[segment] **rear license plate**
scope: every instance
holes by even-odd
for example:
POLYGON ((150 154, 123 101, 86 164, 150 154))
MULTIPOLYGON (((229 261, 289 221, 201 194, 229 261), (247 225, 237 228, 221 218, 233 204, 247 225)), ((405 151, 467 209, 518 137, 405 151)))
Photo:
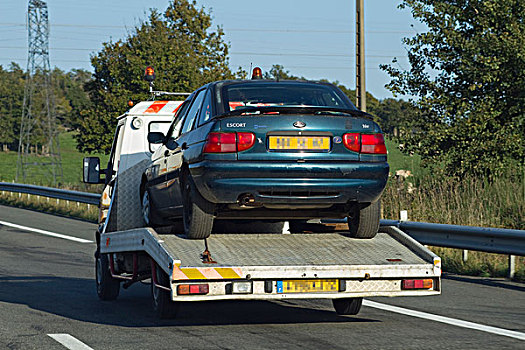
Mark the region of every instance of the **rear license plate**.
POLYGON ((330 149, 330 137, 312 136, 269 136, 269 150, 290 150, 329 151, 330 149))
POLYGON ((277 293, 298 293, 321 292, 338 292, 339 284, 337 279, 326 279, 324 280, 289 280, 277 281, 277 293))

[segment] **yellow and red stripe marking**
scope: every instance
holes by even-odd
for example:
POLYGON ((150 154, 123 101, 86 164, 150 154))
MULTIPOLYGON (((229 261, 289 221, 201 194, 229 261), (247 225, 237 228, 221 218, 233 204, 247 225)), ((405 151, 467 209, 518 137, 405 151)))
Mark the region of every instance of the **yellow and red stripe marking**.
POLYGON ((145 113, 158 113, 161 109, 167 105, 169 101, 154 101, 152 105, 148 106, 150 107, 143 112, 145 113))
POLYGON ((224 268, 214 267, 192 268, 180 268, 179 266, 175 266, 173 270, 172 279, 175 280, 202 280, 211 279, 215 280, 228 279, 242 279, 242 272, 241 268, 224 268))

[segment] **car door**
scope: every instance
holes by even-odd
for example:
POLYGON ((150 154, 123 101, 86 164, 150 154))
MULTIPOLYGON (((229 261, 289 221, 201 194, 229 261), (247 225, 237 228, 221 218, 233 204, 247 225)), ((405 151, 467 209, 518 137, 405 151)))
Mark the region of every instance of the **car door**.
POLYGON ((177 147, 168 152, 167 167, 169 172, 168 177, 170 197, 174 208, 182 208, 183 201, 182 200, 181 185, 180 176, 184 153, 188 146, 189 138, 199 111, 203 101, 206 89, 202 89, 197 92, 188 109, 187 113, 181 118, 180 135, 181 136, 174 138, 177 147))

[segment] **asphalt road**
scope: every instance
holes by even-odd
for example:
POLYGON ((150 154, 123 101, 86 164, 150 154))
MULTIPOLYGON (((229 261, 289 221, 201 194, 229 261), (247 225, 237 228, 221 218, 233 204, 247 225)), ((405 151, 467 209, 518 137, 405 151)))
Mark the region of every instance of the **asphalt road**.
MULTIPOLYGON (((322 300, 288 301, 204 302, 182 305, 178 319, 166 321, 156 319, 150 306, 150 286, 137 284, 121 292, 119 299, 113 302, 100 302, 95 294, 93 254, 96 244, 78 242, 49 236, 6 225, 12 223, 93 241, 94 224, 25 210, 0 206, 0 253, 0 349, 66 349, 49 334, 63 334, 55 337, 72 349, 333 349, 387 348, 392 349, 442 348, 482 349, 525 349, 525 341, 513 337, 383 310, 364 305, 358 316, 337 316, 333 311, 331 302, 322 300)), ((426 313, 517 332, 525 337, 525 285, 512 283, 499 279, 486 279, 444 275, 442 296, 399 298, 375 298, 369 299, 382 305, 393 305, 426 313)))

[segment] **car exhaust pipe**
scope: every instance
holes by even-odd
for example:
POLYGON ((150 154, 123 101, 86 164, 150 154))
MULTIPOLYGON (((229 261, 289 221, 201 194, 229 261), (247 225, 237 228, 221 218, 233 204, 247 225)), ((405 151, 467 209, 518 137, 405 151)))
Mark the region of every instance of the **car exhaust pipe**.
POLYGON ((251 194, 243 194, 239 196, 238 201, 238 205, 242 207, 252 206, 256 206, 255 199, 255 197, 251 194))

